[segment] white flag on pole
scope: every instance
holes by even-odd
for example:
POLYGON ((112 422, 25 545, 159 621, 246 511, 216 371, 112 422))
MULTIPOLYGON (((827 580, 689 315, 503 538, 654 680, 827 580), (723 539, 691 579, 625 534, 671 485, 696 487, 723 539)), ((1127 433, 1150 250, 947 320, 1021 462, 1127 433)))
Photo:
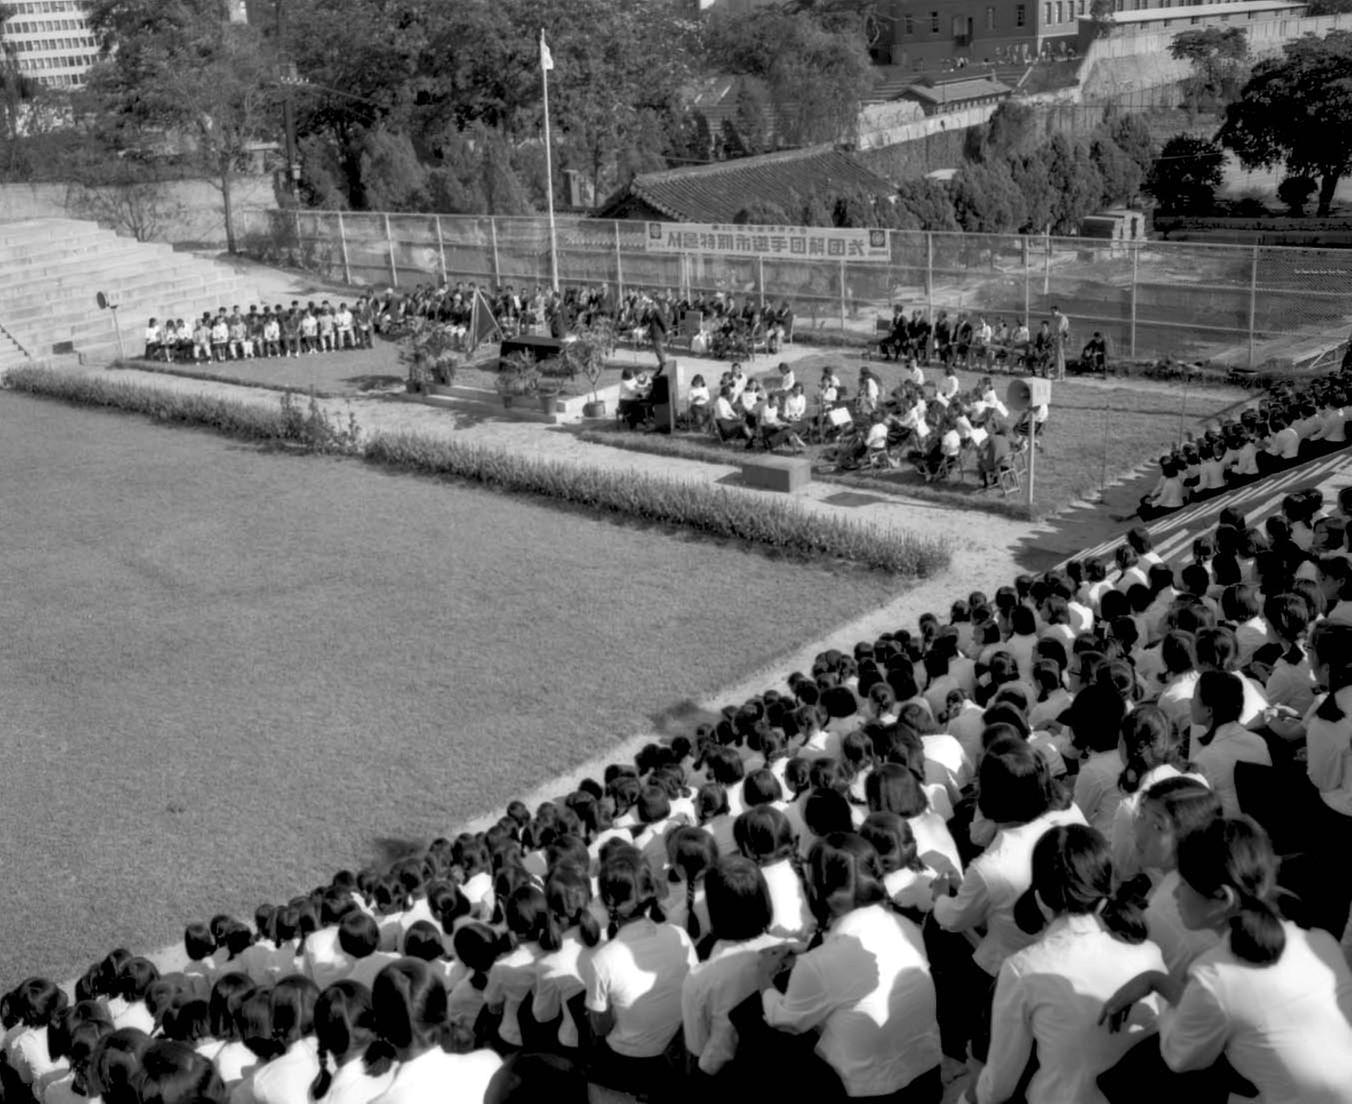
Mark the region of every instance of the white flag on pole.
POLYGON ((551 71, 555 68, 551 52, 545 40, 543 28, 540 35, 540 62, 542 70, 547 71, 551 71))

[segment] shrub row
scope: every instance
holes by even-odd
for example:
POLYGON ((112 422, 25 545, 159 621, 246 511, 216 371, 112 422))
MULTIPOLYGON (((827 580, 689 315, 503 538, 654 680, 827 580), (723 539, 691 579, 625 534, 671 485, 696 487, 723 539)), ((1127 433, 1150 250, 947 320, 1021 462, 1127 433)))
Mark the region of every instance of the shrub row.
POLYGON ((721 488, 659 479, 597 468, 578 468, 475 445, 402 433, 375 435, 366 446, 367 459, 421 472, 470 480, 501 490, 540 496, 605 512, 683 527, 706 535, 737 540, 802 558, 832 558, 908 576, 927 576, 947 565, 950 554, 945 543, 904 533, 887 533, 846 520, 814 514, 790 503, 736 494, 721 488))
POLYGON ((799 558, 837 560, 907 576, 927 576, 946 566, 950 555, 945 542, 904 533, 884 532, 851 521, 811 513, 794 504, 734 493, 704 484, 690 484, 598 468, 583 468, 527 457, 482 445, 437 439, 415 433, 381 433, 362 442, 351 415, 346 426, 335 425, 311 395, 307 411, 288 391, 275 409, 230 398, 198 395, 145 386, 107 375, 75 375, 46 367, 13 368, 3 379, 11 389, 77 403, 145 414, 168 421, 209 427, 225 435, 252 441, 293 443, 312 450, 366 457, 368 461, 426 474, 464 479, 495 489, 569 503, 601 512, 686 528, 708 536, 732 539, 799 558))

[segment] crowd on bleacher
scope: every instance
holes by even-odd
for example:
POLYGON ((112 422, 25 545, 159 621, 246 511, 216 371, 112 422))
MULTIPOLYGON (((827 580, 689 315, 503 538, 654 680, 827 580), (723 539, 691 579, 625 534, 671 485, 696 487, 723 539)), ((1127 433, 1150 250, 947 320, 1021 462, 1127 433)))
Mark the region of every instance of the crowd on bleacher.
POLYGON ((1178 569, 1161 561, 1145 528, 1131 529, 1109 563, 1093 557, 955 601, 948 612, 817 658, 772 688, 532 809, 514 801, 488 830, 445 838, 387 868, 344 871, 308 894, 186 926, 184 969, 162 975, 149 960, 116 948, 80 976, 72 1000, 48 979, 29 978, 0 997, 6 1104, 335 1104, 585 1100, 589 1081, 650 1098, 938 1101, 952 1077, 972 1074, 965 1096, 982 1104, 1257 1098, 1269 1104, 1352 1103, 1352 870, 1352 486, 1331 502, 1309 487, 1260 530, 1231 508, 1178 569))
POLYGON ((1160 475, 1155 487, 1141 500, 1140 517, 1148 518, 1164 514, 1287 466, 1305 461, 1320 453, 1346 446, 1346 422, 1351 416, 1349 386, 1352 375, 1345 371, 1320 378, 1298 389, 1291 383, 1279 383, 1269 390, 1261 402, 1179 446, 1160 459, 1160 475))

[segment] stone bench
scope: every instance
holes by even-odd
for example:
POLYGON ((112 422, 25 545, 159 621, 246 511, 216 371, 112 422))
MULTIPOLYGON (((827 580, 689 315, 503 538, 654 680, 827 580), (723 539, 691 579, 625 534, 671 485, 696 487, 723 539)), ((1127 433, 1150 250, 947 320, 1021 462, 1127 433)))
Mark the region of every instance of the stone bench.
POLYGON ((811 461, 803 457, 784 457, 769 455, 764 455, 744 459, 740 463, 743 478, 749 486, 785 493, 793 493, 803 488, 811 479, 811 461))

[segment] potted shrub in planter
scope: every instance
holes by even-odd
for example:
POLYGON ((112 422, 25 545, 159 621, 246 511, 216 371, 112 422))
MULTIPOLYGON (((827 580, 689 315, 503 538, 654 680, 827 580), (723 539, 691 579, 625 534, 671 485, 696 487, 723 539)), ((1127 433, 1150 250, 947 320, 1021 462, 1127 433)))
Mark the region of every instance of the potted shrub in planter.
POLYGON ((410 330, 401 338, 400 359, 408 367, 407 390, 412 393, 447 393, 452 385, 460 359, 455 340, 448 325, 419 317, 411 319, 410 330))
POLYGON ((542 411, 547 414, 554 413, 556 399, 565 391, 564 384, 572 379, 577 372, 561 355, 541 360, 537 366, 539 374, 537 393, 542 411))
POLYGON ((535 394, 539 386, 540 374, 534 358, 529 354, 522 352, 500 359, 495 385, 505 408, 510 408, 516 399, 535 394))
POLYGON ((583 413, 586 418, 598 418, 606 416, 605 403, 597 398, 597 388, 608 357, 613 353, 616 341, 613 323, 608 316, 596 316, 591 323, 578 329, 573 340, 565 344, 560 358, 571 364, 571 375, 581 374, 588 382, 592 400, 584 406, 583 413))

